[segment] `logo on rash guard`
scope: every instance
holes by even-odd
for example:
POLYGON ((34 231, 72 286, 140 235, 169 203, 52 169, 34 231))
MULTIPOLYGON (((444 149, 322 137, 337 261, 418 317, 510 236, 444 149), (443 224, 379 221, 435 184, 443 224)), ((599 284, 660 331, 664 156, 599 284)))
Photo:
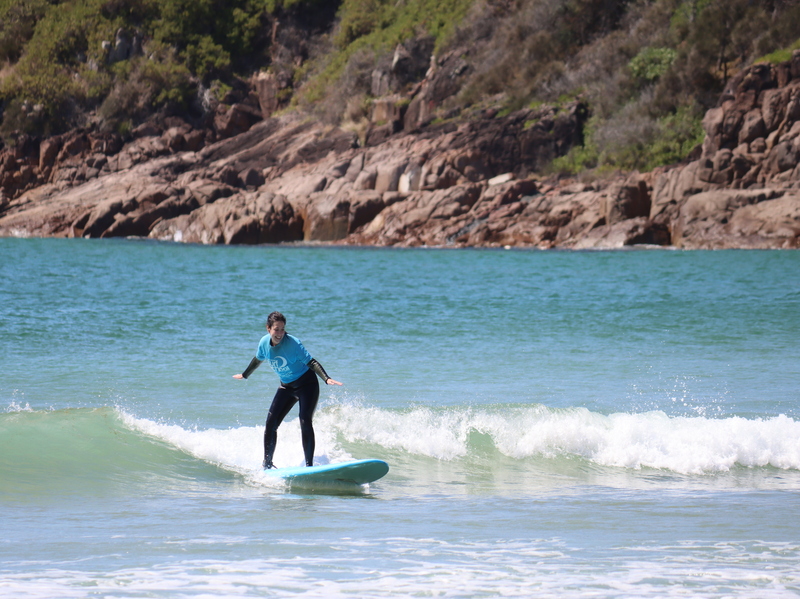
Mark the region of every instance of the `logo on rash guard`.
POLYGON ((277 372, 284 372, 288 371, 288 361, 284 357, 280 356, 270 360, 270 364, 273 369, 277 372))

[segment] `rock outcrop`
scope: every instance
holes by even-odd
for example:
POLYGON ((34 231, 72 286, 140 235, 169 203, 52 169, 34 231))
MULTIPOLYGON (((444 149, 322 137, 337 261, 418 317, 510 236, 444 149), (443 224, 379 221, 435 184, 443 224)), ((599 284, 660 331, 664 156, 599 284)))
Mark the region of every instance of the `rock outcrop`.
POLYGON ((658 173, 654 178, 650 219, 669 227, 672 245, 684 248, 744 247, 749 248, 797 248, 800 244, 800 168, 800 52, 795 52, 791 61, 778 65, 758 64, 742 72, 729 83, 717 107, 707 112, 703 123, 706 134, 699 160, 658 173))
MULTIPOLYGON (((126 143, 118 136, 79 131, 40 142, 23 136, 14 147, 0 152, 0 235, 109 237, 132 236, 196 243, 256 244, 293 242, 411 246, 501 246, 588 249, 646 245, 688 248, 797 248, 800 236, 800 52, 790 62, 780 65, 755 65, 730 82, 718 106, 707 113, 704 123, 706 138, 694 161, 649 173, 627 173, 590 184, 537 177, 542 167, 580 141, 587 108, 578 100, 566 106, 522 110, 502 117, 489 109, 457 122, 430 123, 430 106, 447 96, 446 82, 459 75, 458 55, 446 56, 435 62, 407 105, 392 99, 375 107, 379 117, 364 136, 293 115, 271 116, 274 81, 265 76, 254 79, 263 113, 244 103, 218 113, 210 131, 196 130, 179 120, 140 126, 126 143)), ((373 84, 391 95, 392 74, 376 73, 373 84)), ((419 69, 413 52, 397 50, 398 64, 419 69)))

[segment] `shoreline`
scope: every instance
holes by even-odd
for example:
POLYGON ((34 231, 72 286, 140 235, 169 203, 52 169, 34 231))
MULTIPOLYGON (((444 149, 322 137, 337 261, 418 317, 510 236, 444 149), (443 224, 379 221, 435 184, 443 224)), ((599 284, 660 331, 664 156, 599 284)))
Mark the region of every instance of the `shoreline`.
POLYGON ((317 242, 373 246, 532 247, 542 249, 608 249, 647 245, 694 249, 798 249, 800 240, 800 50, 790 63, 798 62, 798 79, 792 79, 786 65, 755 64, 731 80, 717 107, 708 111, 704 119, 705 139, 686 162, 645 173, 618 173, 590 182, 537 174, 537 165, 543 165, 581 131, 587 112, 579 100, 560 112, 549 106, 522 110, 500 118, 492 113, 458 124, 429 125, 413 132, 384 130, 362 142, 353 131, 326 126, 295 113, 258 120, 239 133, 210 144, 186 149, 193 130, 179 119, 140 127, 126 144, 81 130, 15 149, 5 149, 0 164, 17 170, 0 172, 3 181, 20 181, 11 198, 0 194, 0 236, 89 237, 144 237, 191 243, 243 245, 290 242, 317 242))
MULTIPOLYGON (((664 251, 665 252, 723 252, 732 251, 755 252, 792 252, 800 248, 778 248, 764 247, 760 248, 742 247, 707 248, 682 248, 670 245, 652 245, 642 244, 627 246, 599 248, 564 248, 560 247, 544 248, 529 246, 476 246, 430 245, 409 246, 360 244, 329 242, 311 242, 300 241, 273 243, 249 244, 243 247, 294 249, 336 249, 357 251, 370 250, 395 251, 412 251, 416 250, 435 251, 469 251, 474 250, 504 252, 581 253, 615 253, 664 251)), ((224 244, 207 244, 132 236, 104 239, 103 242, 126 242, 159 244, 181 246, 213 247, 224 247, 224 244)), ((81 241, 101 241, 97 238, 83 238, 56 236, 1 235, 0 239, 59 239, 81 241)))

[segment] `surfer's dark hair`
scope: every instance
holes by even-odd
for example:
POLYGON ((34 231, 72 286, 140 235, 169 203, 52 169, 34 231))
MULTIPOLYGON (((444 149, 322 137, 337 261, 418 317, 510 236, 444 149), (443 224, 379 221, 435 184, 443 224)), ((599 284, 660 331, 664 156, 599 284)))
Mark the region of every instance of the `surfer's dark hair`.
POLYGON ((267 324, 267 329, 271 329, 275 323, 279 321, 284 323, 285 326, 286 320, 285 316, 281 312, 274 311, 268 315, 267 324))

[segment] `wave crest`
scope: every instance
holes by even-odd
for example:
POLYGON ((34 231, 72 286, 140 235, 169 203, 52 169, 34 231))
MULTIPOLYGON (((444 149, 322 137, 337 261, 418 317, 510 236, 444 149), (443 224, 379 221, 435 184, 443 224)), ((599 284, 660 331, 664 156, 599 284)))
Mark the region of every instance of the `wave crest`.
POLYGON ((603 466, 633 469, 649 468, 664 469, 683 474, 700 474, 726 472, 737 466, 800 469, 800 423, 784 415, 766 419, 686 417, 669 417, 663 412, 600 414, 582 408, 554 409, 543 406, 498 406, 491 408, 466 408, 434 409, 419 407, 401 411, 392 411, 350 403, 341 403, 327 408, 322 420, 349 441, 373 443, 385 448, 443 460, 459 459, 480 450, 487 437, 500 454, 516 459, 575 456, 603 466))

